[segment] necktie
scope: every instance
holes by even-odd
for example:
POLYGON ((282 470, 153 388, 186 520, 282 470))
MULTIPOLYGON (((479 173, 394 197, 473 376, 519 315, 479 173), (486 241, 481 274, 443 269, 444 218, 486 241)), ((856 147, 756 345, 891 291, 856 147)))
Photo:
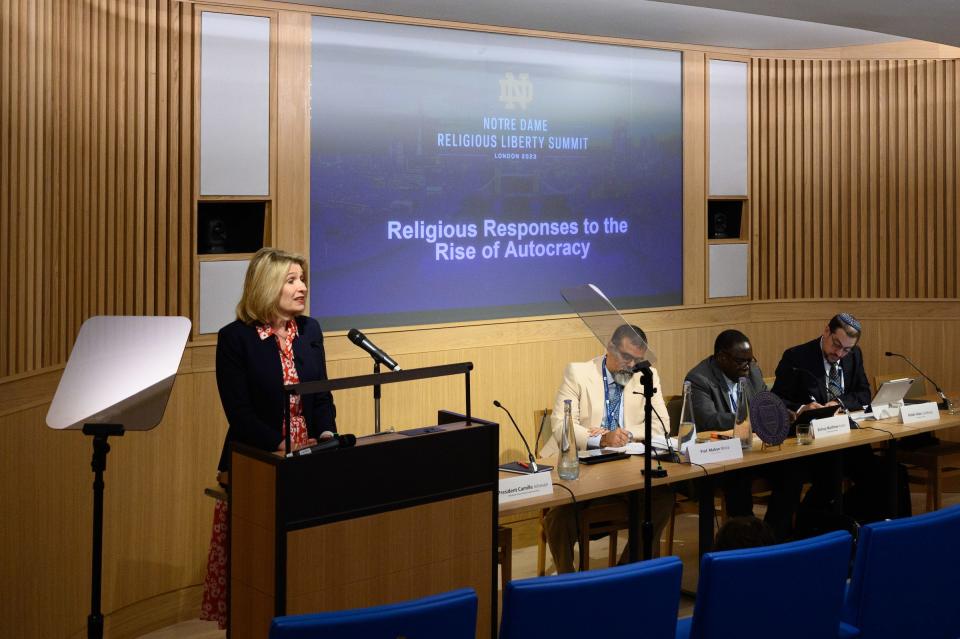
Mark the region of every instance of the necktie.
POLYGON ((831 366, 827 385, 831 399, 840 397, 844 391, 840 381, 840 371, 837 363, 833 363, 831 366))
POLYGON ((609 383, 609 399, 607 419, 607 428, 611 430, 616 429, 619 425, 619 418, 620 406, 622 399, 623 388, 615 382, 609 383))

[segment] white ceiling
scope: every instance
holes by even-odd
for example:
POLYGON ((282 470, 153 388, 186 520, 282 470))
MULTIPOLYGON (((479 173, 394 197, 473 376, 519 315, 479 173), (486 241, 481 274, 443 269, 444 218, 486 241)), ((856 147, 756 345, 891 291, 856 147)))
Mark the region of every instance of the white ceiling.
POLYGON ((960 46, 960 1, 956 0, 661 0, 667 3, 729 10, 861 29, 954 46, 960 46))
POLYGON ((303 4, 387 14, 572 33, 689 44, 754 49, 808 49, 894 42, 904 37, 960 45, 960 30, 951 29, 952 25, 960 24, 960 0, 666 0, 662 1, 642 0, 293 0, 303 4))

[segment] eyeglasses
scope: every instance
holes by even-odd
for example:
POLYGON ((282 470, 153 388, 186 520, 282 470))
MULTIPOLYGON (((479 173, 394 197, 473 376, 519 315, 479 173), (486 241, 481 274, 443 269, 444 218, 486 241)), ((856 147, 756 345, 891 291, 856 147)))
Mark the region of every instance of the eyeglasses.
POLYGON ((833 346, 835 350, 845 355, 850 353, 856 344, 848 347, 843 345, 835 336, 831 335, 831 341, 833 346))
POLYGON ((615 349, 611 347, 609 352, 613 355, 626 366, 631 367, 646 360, 646 352, 638 356, 615 349))
POLYGON ((730 353, 726 351, 721 351, 721 353, 739 366, 746 367, 756 362, 756 358, 752 356, 748 358, 736 357, 730 353))

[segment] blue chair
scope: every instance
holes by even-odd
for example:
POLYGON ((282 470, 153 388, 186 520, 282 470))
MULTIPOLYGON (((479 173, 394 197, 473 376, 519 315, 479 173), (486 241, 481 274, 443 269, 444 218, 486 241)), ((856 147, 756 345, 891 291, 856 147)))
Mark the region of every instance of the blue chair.
POLYGON ((835 639, 839 633, 844 590, 850 559, 852 536, 844 530, 808 539, 772 546, 707 553, 702 558, 694 615, 677 621, 677 639, 695 638, 780 639, 835 639))
POLYGON ((844 621, 857 628, 864 639, 873 639, 891 637, 960 638, 960 607, 957 600, 960 571, 960 505, 949 508, 912 517, 868 524, 860 529, 853 573, 842 614, 844 621))
POLYGON ((311 639, 319 637, 326 639, 395 639, 400 636, 422 639, 476 639, 477 595, 471 587, 404 602, 366 608, 310 614, 285 616, 272 619, 269 639, 311 639))
POLYGON ((666 557, 622 566, 549 577, 538 577, 510 582, 503 594, 503 612, 499 639, 529 639, 533 637, 602 637, 673 638, 679 604, 682 564, 678 557, 666 557), (619 611, 609 614, 602 614, 606 601, 619 611))

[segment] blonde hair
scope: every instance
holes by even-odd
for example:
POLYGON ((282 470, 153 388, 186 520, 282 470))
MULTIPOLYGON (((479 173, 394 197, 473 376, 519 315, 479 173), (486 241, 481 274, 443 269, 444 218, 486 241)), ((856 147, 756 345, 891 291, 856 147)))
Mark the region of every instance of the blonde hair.
POLYGON ((286 277, 292 264, 297 264, 302 268, 305 282, 307 281, 308 265, 307 260, 300 255, 269 247, 259 249, 251 260, 246 272, 242 296, 236 308, 237 319, 247 324, 268 324, 277 316, 280 296, 286 277))

